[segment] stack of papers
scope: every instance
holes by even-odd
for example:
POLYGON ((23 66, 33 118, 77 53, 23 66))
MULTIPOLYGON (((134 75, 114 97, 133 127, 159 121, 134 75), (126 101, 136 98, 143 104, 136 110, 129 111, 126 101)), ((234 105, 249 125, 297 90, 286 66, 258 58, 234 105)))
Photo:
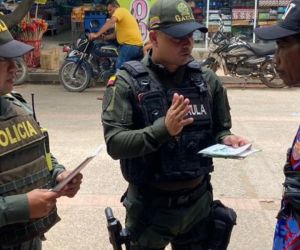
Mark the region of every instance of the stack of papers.
POLYGON ((60 182, 53 188, 48 191, 52 191, 57 192, 62 190, 78 173, 80 173, 83 168, 88 165, 89 162, 93 159, 100 153, 104 146, 102 145, 100 145, 91 155, 87 157, 73 170, 70 173, 65 179, 60 182))
POLYGON ((260 150, 252 148, 252 144, 247 144, 243 146, 236 148, 222 144, 216 144, 214 145, 206 148, 198 152, 204 156, 210 157, 227 158, 238 159, 242 159, 256 152, 260 151, 260 150))

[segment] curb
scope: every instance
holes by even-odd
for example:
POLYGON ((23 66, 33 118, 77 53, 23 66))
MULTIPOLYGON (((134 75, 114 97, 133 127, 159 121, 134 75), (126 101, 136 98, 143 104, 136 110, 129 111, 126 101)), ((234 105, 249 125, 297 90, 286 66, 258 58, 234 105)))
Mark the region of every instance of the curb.
MULTIPOLYGON (((59 78, 58 73, 59 72, 55 71, 47 72, 30 72, 28 73, 27 82, 36 83, 59 83, 59 78)), ((265 86, 258 80, 251 80, 251 82, 247 82, 246 84, 244 78, 240 78, 228 76, 219 76, 219 77, 223 84, 234 84, 242 87, 249 84, 256 84, 265 86)))
POLYGON ((45 83, 43 82, 50 83, 59 83, 59 79, 58 72, 28 72, 28 76, 27 77, 26 82, 37 83, 45 83))

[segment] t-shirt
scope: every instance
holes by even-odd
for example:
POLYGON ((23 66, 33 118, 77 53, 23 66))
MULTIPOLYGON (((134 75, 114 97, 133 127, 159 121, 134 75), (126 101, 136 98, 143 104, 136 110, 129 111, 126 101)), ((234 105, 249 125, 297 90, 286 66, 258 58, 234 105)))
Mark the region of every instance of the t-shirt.
POLYGON ((124 44, 141 46, 143 45, 143 41, 139 27, 137 21, 133 15, 126 9, 121 7, 120 7, 115 10, 113 16, 117 19, 116 24, 116 37, 119 44, 124 44))

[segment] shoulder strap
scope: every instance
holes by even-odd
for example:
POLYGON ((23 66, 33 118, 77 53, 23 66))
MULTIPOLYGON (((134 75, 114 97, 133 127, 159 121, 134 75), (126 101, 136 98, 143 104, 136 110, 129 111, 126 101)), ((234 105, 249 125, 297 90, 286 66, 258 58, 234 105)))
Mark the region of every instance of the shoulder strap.
POLYGON ((10 101, 16 105, 25 109, 27 113, 33 115, 33 112, 31 108, 22 96, 22 95, 16 92, 11 92, 11 93, 4 95, 4 98, 9 101, 10 101))
POLYGON ((200 92, 206 92, 208 89, 207 84, 202 75, 202 72, 200 63, 195 60, 194 60, 187 64, 188 72, 188 74, 190 79, 193 83, 194 84, 198 87, 200 92))
POLYGON ((133 79, 134 88, 137 94, 141 93, 142 92, 146 92, 152 90, 160 90, 162 89, 160 83, 152 77, 151 76, 151 75, 145 66, 141 61, 128 61, 123 64, 121 68, 122 69, 126 70, 127 72, 133 79))
POLYGON ((148 71, 145 68, 144 64, 142 62, 138 61, 128 61, 124 63, 123 64, 121 68, 121 69, 125 69, 130 75, 134 77, 138 77, 144 75, 149 75, 148 71))

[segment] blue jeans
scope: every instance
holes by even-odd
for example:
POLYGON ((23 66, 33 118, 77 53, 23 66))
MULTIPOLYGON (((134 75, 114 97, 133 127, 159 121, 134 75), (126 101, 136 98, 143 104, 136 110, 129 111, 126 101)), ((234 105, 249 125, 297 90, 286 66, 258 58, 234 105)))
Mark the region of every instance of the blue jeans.
POLYGON ((122 65, 124 62, 132 60, 140 60, 142 57, 142 46, 128 45, 124 44, 126 45, 120 45, 119 54, 116 64, 116 68, 119 69, 122 65))

